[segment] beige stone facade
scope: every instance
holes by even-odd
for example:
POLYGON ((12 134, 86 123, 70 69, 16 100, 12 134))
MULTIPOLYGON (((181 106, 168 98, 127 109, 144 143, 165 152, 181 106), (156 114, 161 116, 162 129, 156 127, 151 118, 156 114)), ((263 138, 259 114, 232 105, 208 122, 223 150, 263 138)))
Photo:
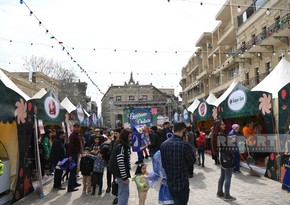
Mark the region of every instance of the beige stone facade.
POLYGON ((123 126, 123 119, 124 109, 129 108, 151 108, 156 107, 158 110, 158 115, 167 116, 170 120, 174 113, 174 112, 178 112, 178 97, 174 96, 174 89, 166 89, 161 91, 152 85, 141 85, 133 80, 133 75, 131 72, 131 77, 129 81, 124 83, 124 85, 117 86, 115 85, 111 85, 105 94, 101 101, 103 122, 105 126, 114 128, 116 127, 123 126))
POLYGON ((212 92, 217 98, 226 90, 233 81, 237 81, 250 89, 256 85, 273 70, 283 56, 289 61, 290 59, 290 48, 289 44, 290 30, 290 2, 286 0, 228 0, 216 15, 216 20, 220 22, 212 32, 204 32, 196 43, 197 49, 181 72, 182 76, 180 83, 182 87, 182 96, 183 104, 187 107, 196 99, 206 98, 212 92))

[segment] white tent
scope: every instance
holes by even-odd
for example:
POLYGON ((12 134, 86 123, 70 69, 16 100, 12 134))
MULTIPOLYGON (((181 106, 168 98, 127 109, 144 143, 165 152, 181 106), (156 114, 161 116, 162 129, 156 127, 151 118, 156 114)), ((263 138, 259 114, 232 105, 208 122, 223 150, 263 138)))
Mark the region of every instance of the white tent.
POLYGON ((65 97, 61 103, 60 103, 62 107, 63 107, 68 111, 66 112, 70 113, 74 110, 76 110, 76 106, 73 105, 70 100, 66 97, 65 97))
POLYGON ((217 107, 221 104, 219 103, 221 103, 228 97, 231 92, 236 86, 238 83, 234 81, 233 81, 231 85, 229 87, 218 99, 211 103, 208 103, 217 107))
POLYGON ((27 101, 31 98, 27 95, 21 90, 6 76, 0 68, 0 79, 6 87, 10 88, 11 89, 20 95, 27 101))
POLYGON ((214 103, 217 99, 214 95, 215 94, 210 93, 210 94, 206 100, 207 103, 210 104, 214 103))
POLYGON ((33 99, 40 99, 48 92, 43 88, 37 92, 32 98, 33 99))
POLYGON ((290 82, 290 62, 288 61, 284 58, 283 57, 280 61, 270 74, 269 74, 257 85, 253 88, 252 89, 251 91, 263 91, 271 93, 273 98, 278 98, 278 93, 280 89, 290 82))
POLYGON ((198 99, 194 99, 196 100, 186 109, 189 111, 193 113, 198 106, 199 106, 200 102, 198 99))

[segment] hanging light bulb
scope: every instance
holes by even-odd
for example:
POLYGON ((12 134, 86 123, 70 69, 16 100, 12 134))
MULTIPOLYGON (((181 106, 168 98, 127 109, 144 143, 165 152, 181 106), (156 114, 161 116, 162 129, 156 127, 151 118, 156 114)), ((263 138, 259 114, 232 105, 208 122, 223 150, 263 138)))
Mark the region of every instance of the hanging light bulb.
POLYGON ((31 10, 29 15, 32 16, 33 12, 31 10))
POLYGON ((42 24, 41 20, 40 22, 39 20, 39 26, 43 25, 42 24))
POLYGON ((237 12, 240 13, 241 11, 240 5, 238 5, 237 12))
POLYGON ((266 11, 266 15, 270 16, 268 15, 270 15, 270 11, 268 7, 267 9, 266 11))

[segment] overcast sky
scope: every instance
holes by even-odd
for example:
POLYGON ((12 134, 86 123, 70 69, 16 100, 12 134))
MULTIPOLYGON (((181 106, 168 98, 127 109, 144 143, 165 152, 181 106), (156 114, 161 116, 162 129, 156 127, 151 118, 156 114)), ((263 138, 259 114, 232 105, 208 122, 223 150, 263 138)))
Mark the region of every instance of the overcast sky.
POLYGON ((225 2, 225 0, 204 0, 202 7, 199 0, 171 0, 169 4, 167 0, 52 0, 23 0, 35 14, 30 17, 28 8, 18 0, 0 0, 0 67, 9 71, 24 71, 24 57, 41 56, 61 62, 66 68, 73 68, 81 80, 88 82, 88 89, 87 94, 100 105, 100 101, 103 96, 92 84, 87 77, 62 49, 55 39, 51 39, 51 34, 46 34, 44 26, 63 44, 73 57, 99 87, 104 94, 111 84, 122 85, 129 80, 131 70, 135 81, 145 85, 151 83, 158 88, 174 88, 176 96, 181 90, 179 83, 181 76, 181 70, 186 64, 196 49, 195 44, 203 32, 212 32, 218 23, 215 19, 217 13, 225 2), (41 27, 36 17, 43 23, 41 27))

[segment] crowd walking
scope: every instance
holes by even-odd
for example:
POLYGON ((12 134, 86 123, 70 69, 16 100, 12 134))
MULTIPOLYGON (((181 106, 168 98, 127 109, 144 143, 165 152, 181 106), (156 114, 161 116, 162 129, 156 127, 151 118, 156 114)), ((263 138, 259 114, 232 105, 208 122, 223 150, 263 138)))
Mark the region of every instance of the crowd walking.
MULTIPOLYGON (((216 120, 212 128, 210 136, 212 156, 213 162, 208 161, 206 151, 206 137, 202 129, 192 130, 191 127, 182 122, 176 122, 170 131, 167 123, 165 123, 166 131, 163 131, 155 126, 150 127, 150 132, 149 137, 152 143, 148 146, 150 155, 147 158, 143 157, 144 163, 140 163, 131 165, 131 143, 132 133, 130 129, 118 128, 112 130, 112 134, 107 133, 105 137, 99 129, 87 131, 84 137, 80 137, 80 127, 76 122, 73 126, 73 131, 68 139, 67 150, 65 144, 65 133, 60 130, 56 131, 56 135, 52 142, 50 157, 51 166, 54 170, 54 176, 53 189, 60 191, 65 189, 62 180, 63 171, 69 170, 69 175, 66 192, 77 192, 80 186, 82 191, 82 196, 86 197, 96 195, 101 197, 103 193, 111 195, 111 191, 116 196, 114 200, 111 199, 110 204, 114 204, 125 205, 130 204, 130 197, 132 193, 138 193, 138 205, 144 205, 148 199, 148 192, 154 192, 158 193, 158 199, 155 200, 161 204, 174 204, 179 205, 192 204, 190 195, 195 193, 194 186, 195 181, 198 181, 200 176, 196 175, 197 169, 200 173, 201 169, 206 179, 208 174, 208 166, 216 166, 215 172, 220 172, 216 176, 216 180, 210 183, 216 187, 216 198, 226 201, 230 201, 239 200, 230 193, 238 191, 231 189, 232 183, 233 173, 240 173, 235 177, 242 177, 243 173, 240 171, 239 146, 238 136, 241 127, 237 124, 232 124, 230 132, 226 132, 226 126, 223 120, 216 120), (77 166, 80 171, 82 184, 78 182, 77 166), (159 191, 156 190, 156 180, 161 182, 159 191), (131 180, 132 166, 136 166, 133 178, 131 180), (158 177, 154 179, 154 172, 158 177), (131 185, 130 180, 136 182, 131 185), (102 183, 105 179, 107 183, 102 183), (131 186, 135 186, 133 190, 131 186), (195 165, 196 161, 198 166, 195 165)), ((282 186, 287 189, 287 184, 282 186)))

